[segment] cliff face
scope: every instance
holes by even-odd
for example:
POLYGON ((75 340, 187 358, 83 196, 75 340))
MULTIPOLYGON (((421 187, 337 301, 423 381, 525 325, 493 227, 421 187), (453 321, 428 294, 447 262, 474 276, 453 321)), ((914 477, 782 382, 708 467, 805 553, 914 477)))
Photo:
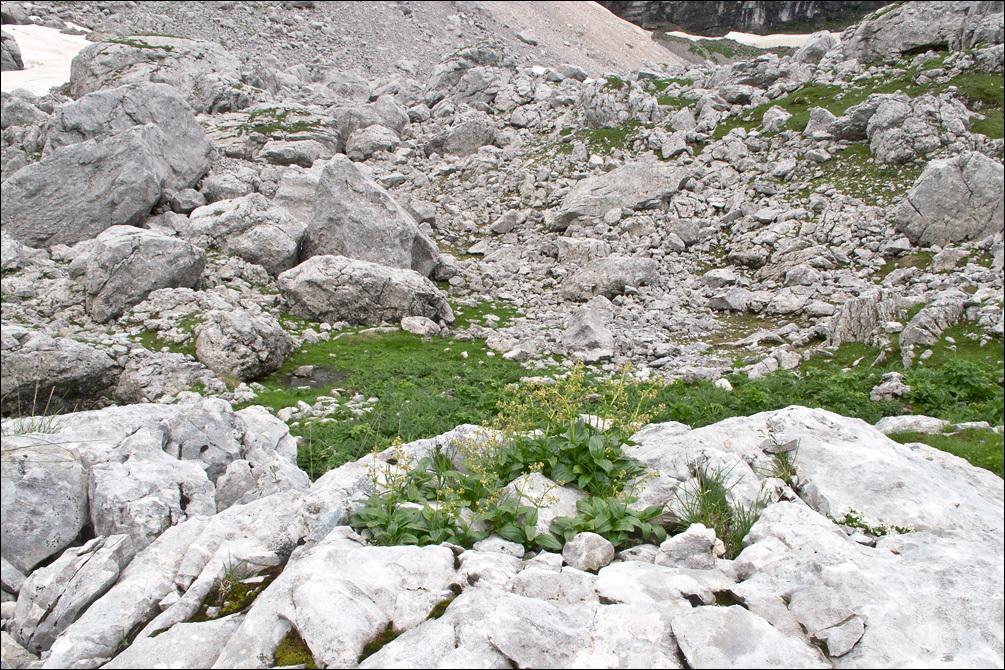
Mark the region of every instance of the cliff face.
POLYGON ((840 30, 890 2, 865 0, 829 1, 811 0, 791 2, 775 1, 687 1, 652 1, 600 0, 600 4, 616 15, 649 30, 676 30, 708 36, 722 36, 732 30, 759 34, 809 32, 825 29, 840 30))

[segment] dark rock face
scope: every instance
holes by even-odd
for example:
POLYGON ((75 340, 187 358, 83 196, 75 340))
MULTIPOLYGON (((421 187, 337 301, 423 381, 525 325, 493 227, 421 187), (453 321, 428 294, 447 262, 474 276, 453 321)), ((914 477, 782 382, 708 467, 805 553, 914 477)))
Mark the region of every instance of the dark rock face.
POLYGON ((889 3, 871 0, 825 1, 814 0, 793 2, 763 1, 648 1, 600 0, 600 4, 616 15, 649 30, 676 30, 708 36, 722 36, 732 30, 759 34, 812 32, 824 29, 837 30, 845 28, 869 13, 889 3))

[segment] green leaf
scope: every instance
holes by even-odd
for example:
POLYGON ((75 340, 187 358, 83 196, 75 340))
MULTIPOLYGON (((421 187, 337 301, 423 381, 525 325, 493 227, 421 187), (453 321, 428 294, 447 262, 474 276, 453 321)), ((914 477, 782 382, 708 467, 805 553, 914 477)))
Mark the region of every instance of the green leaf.
POLYGON ((614 468, 614 464, 610 460, 606 458, 599 458, 596 462, 597 464, 605 473, 610 474, 614 468))
POLYGON ((419 545, 419 540, 417 536, 411 533, 403 533, 399 538, 398 544, 411 545, 419 545))
POLYGON ((553 551, 561 551, 563 547, 562 543, 554 536, 549 533, 542 533, 535 538, 534 541, 537 545, 553 551))
POLYGON ((640 516, 643 518, 650 519, 658 516, 663 513, 665 506, 663 505, 653 505, 648 507, 643 510, 640 516))
POLYGON ((537 532, 536 524, 525 524, 522 529, 524 534, 526 538, 533 538, 537 532))
POLYGON ((595 460, 601 457, 604 452, 604 441, 602 437, 598 435, 594 435, 589 438, 587 443, 590 454, 595 460))
POLYGON ((652 525, 652 531, 658 541, 661 543, 667 539, 667 534, 666 530, 662 527, 657 525, 652 525))
POLYGON ((616 531, 631 532, 635 527, 638 520, 633 517, 627 517, 616 520, 612 528, 616 531))
POLYGON ((523 544, 525 538, 518 527, 513 524, 507 524, 496 531, 499 536, 506 540, 520 544, 523 544))

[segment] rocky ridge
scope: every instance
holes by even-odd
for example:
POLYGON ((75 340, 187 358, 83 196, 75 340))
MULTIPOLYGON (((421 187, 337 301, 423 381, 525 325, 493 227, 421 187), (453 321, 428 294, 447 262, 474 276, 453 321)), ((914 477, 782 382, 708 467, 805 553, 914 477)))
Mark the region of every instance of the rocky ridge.
MULTIPOLYGON (((83 668, 182 653, 188 667, 267 667, 292 626, 322 664, 349 666, 482 664, 716 667, 726 664, 808 666, 922 664, 950 658, 963 665, 1002 664, 1002 480, 923 444, 898 445, 863 422, 794 407, 694 430, 680 424, 647 426, 630 455, 655 473, 652 500, 666 502, 695 484, 694 459, 719 461, 736 477, 735 503, 769 502, 736 560, 724 560, 704 528, 614 556, 588 536, 532 558, 500 541, 476 547, 373 547, 346 526, 351 511, 381 483, 368 476, 396 457, 387 451, 331 471, 312 485, 296 464, 296 442, 285 422, 332 413, 326 402, 271 414, 260 406, 233 411, 266 390, 253 380, 280 367, 292 352, 357 325, 406 330, 432 338, 477 338, 534 373, 554 360, 583 359, 610 373, 631 362, 639 379, 716 379, 732 372, 761 377, 852 341, 898 349, 907 367, 960 320, 981 328, 980 341, 999 347, 1002 329, 1002 141, 976 131, 977 116, 951 82, 961 75, 1002 65, 1001 14, 991 2, 937 15, 972 37, 943 56, 932 51, 867 65, 858 35, 869 25, 871 50, 897 56, 919 45, 903 43, 904 22, 933 19, 911 2, 849 29, 838 46, 820 34, 791 57, 764 56, 725 67, 656 65, 598 78, 574 63, 527 67, 513 55, 534 36, 478 43, 448 54, 423 77, 385 71, 372 79, 289 49, 290 66, 255 70, 218 43, 137 33, 158 15, 97 10, 127 34, 87 49, 76 61, 68 92, 3 95, 3 399, 8 411, 31 412, 27 398, 53 397, 75 412, 55 420, 52 435, 4 437, 4 601, 4 663, 83 668), (273 574, 249 610, 197 623, 192 620, 218 584, 273 574), (523 313, 510 326, 458 328, 449 300, 509 303, 523 313), (832 113, 820 105, 806 110, 805 127, 793 126, 792 95, 821 86, 863 90, 860 102, 832 113), (799 475, 790 485, 763 474, 773 445, 799 442, 799 475), (857 151, 895 176, 895 186, 843 181, 857 151), (856 532, 848 514, 914 531, 873 538, 856 532), (867 92, 869 83, 899 77, 931 93, 867 92), (7 516, 58 496, 61 505, 46 519, 7 516), (362 662, 363 647, 388 627, 402 635, 362 662), (888 267, 923 250, 934 257, 925 269, 888 267), (489 613, 501 624, 490 633, 469 623, 489 613), (435 605, 455 597, 442 617, 425 620, 435 605), (753 317, 764 329, 738 330, 731 323, 753 317), (721 645, 709 628, 746 643, 721 645), (869 465, 849 475, 848 457, 869 465), (191 344, 191 355, 163 345, 191 344), (190 634, 202 642, 178 651, 190 634)), ((471 427, 402 447, 410 462, 472 436, 471 427)), ((327 9, 292 2, 266 12, 297 24, 327 9)), ((903 393, 891 376, 874 393, 903 393)), ((244 3, 222 3, 221 13, 255 9, 244 3)), ((336 404, 361 412, 361 398, 336 404)))

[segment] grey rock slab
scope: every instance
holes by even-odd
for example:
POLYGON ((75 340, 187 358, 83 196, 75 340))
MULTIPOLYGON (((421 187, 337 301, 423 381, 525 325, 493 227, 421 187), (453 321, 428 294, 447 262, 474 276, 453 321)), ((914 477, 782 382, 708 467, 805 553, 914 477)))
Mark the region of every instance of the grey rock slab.
POLYGON ((78 455, 55 440, 4 437, 4 457, 0 463, 2 470, 2 522, 0 528, 3 558, 24 575, 28 575, 37 564, 65 548, 77 538, 87 518, 88 506, 86 476, 78 455), (44 509, 48 512, 43 516, 37 512, 44 509))
POLYGON ((673 567, 695 569, 712 569, 715 565, 714 547, 716 540, 715 530, 708 528, 701 524, 692 524, 684 532, 666 539, 660 546, 660 550, 655 559, 655 564, 673 567))
POLYGON ((70 96, 77 98, 108 87, 109 83, 116 85, 151 82, 168 84, 181 94, 196 113, 226 112, 248 107, 261 92, 241 82, 241 60, 217 43, 162 36, 147 35, 126 38, 118 42, 100 42, 86 47, 72 61, 70 79, 70 96))
POLYGON ((440 327, 437 323, 426 317, 419 316, 403 317, 400 324, 402 329, 407 332, 425 337, 437 335, 440 333, 440 327))
POLYGON ((168 528, 191 516, 212 514, 216 512, 215 489, 198 462, 173 458, 163 451, 168 438, 163 430, 147 429, 137 431, 122 443, 119 448, 130 455, 122 463, 113 461, 94 464, 89 471, 90 518, 96 533, 107 535, 122 533, 128 534, 137 550, 145 548, 168 528))
POLYGON ((875 425, 876 430, 886 435, 907 432, 913 432, 931 434, 939 434, 945 431, 949 426, 949 422, 942 419, 920 415, 909 415, 907 416, 894 416, 881 418, 875 425))
MULTIPOLYGON (((964 666, 998 665, 1002 654, 1001 576, 1000 571, 1001 541, 983 528, 1002 525, 1000 518, 991 518, 991 508, 1000 508, 1001 480, 987 492, 999 500, 978 502, 978 509, 950 500, 943 503, 938 490, 928 502, 950 509, 937 531, 880 536, 875 547, 861 545, 826 518, 803 504, 782 502, 769 506, 747 536, 747 546, 734 563, 747 588, 781 594, 812 586, 824 586, 833 591, 839 602, 835 609, 835 596, 796 611, 798 616, 826 623, 846 608, 864 621, 864 633, 855 641, 858 625, 851 619, 817 633, 818 640, 836 633, 835 652, 853 645, 841 658, 840 664, 853 666, 929 665, 947 657, 964 666), (969 521, 976 514, 984 517, 977 528, 969 521)), ((924 468, 964 480, 963 465, 931 454, 924 468)), ((968 487, 989 487, 988 478, 979 477, 968 487)), ((887 489, 899 498, 904 496, 896 481, 887 489)), ((872 514, 865 512, 866 521, 874 523, 872 514)))
POLYGON ((218 619, 194 623, 179 623, 156 637, 145 637, 138 639, 109 662, 101 666, 105 668, 126 670, 131 668, 150 667, 155 659, 161 662, 170 662, 171 667, 182 668, 209 668, 214 664, 233 633, 242 623, 244 616, 237 614, 218 619))
POLYGON ((270 140, 264 146, 257 157, 271 164, 284 166, 293 165, 298 165, 305 168, 311 167, 316 160, 330 158, 333 153, 317 140, 305 139, 303 140, 270 140))
POLYGON ((428 278, 437 264, 438 250, 435 244, 420 230, 412 217, 381 187, 344 156, 336 156, 325 166, 315 191, 312 216, 303 240, 301 258, 305 260, 319 255, 339 255, 396 268, 411 269, 428 278))
POLYGON ((508 589, 515 594, 538 599, 572 604, 587 601, 597 601, 598 597, 593 588, 594 577, 589 573, 571 566, 558 569, 531 561, 509 582, 508 589))
POLYGON ((164 157, 172 171, 162 186, 175 190, 190 188, 207 172, 212 147, 190 107, 174 88, 164 84, 143 83, 123 86, 115 89, 92 93, 77 100, 56 107, 47 127, 44 156, 61 147, 92 139, 102 139, 136 126, 152 124, 164 134, 164 157))
POLYGON ((831 667, 815 648, 802 641, 788 637, 774 628, 769 623, 740 606, 736 605, 728 607, 701 607, 675 617, 671 627, 689 668, 734 668, 757 667, 821 668, 831 667))
POLYGON ((296 550, 283 572, 255 601, 239 629, 234 633, 214 667, 256 667, 271 657, 292 623, 307 643, 316 659, 327 666, 345 667, 356 663, 364 645, 375 638, 391 622, 397 630, 406 630, 421 623, 435 604, 452 593, 447 589, 455 574, 453 552, 445 547, 367 547, 352 539, 354 534, 345 528, 332 532, 315 546, 296 550), (330 607, 334 600, 340 607, 330 607))
POLYGON ((54 411, 58 408, 72 409, 78 403, 89 404, 114 389, 120 370, 115 360, 106 353, 88 344, 64 337, 53 338, 41 331, 4 322, 0 331, 0 349, 3 355, 3 365, 0 377, 0 394, 6 407, 14 409, 22 416, 41 414, 47 405, 54 411))
POLYGON ((197 359, 219 375, 225 375, 245 381, 252 380, 278 369, 294 348, 293 340, 273 317, 267 314, 252 314, 245 310, 214 310, 207 313, 204 322, 195 328, 195 346, 197 359))
POLYGON ((375 325, 383 321, 398 322, 407 316, 422 316, 451 323, 455 320, 443 292, 424 276, 413 270, 394 268, 339 256, 325 255, 313 257, 279 276, 278 282, 281 293, 290 306, 290 313, 301 318, 331 323, 343 321, 355 324, 375 325))
POLYGON ((401 142, 399 135, 394 131, 379 124, 374 124, 355 131, 346 140, 345 154, 353 161, 365 161, 379 152, 392 152, 397 149, 401 142))
POLYGON ((558 230, 564 230, 574 219, 590 216, 600 218, 615 206, 637 210, 666 202, 685 185, 692 175, 692 170, 659 162, 649 163, 630 163, 600 176, 590 177, 577 182, 566 195, 554 220, 553 227, 558 230))
POLYGON ((114 586, 102 597, 95 602, 53 642, 49 658, 43 663, 44 668, 97 667, 113 657, 121 644, 124 631, 130 631, 157 611, 157 604, 175 588, 174 577, 189 546, 196 538, 207 522, 205 518, 196 518, 169 529, 127 566, 114 586))
POLYGON ((42 159, 19 170, 1 184, 3 207, 0 222, 8 235, 33 247, 49 247, 55 244, 72 244, 94 237, 112 225, 140 225, 161 196, 163 186, 173 173, 166 157, 168 140, 153 123, 134 127, 103 139, 87 140, 56 149, 42 159))
POLYGON ((842 35, 841 45, 845 58, 871 63, 921 47, 935 47, 941 44, 945 49, 958 38, 968 14, 969 6, 953 2, 938 1, 934 2, 912 2, 892 9, 886 8, 874 12, 842 35))
POLYGON ((134 556, 135 550, 128 535, 115 535, 93 539, 80 548, 68 549, 53 563, 32 573, 21 590, 15 612, 13 634, 28 649, 37 653, 47 650, 59 635, 76 620, 84 610, 108 591, 134 556))
POLYGON ((86 293, 85 308, 93 320, 103 323, 121 316, 127 310, 143 301, 153 291, 164 288, 192 288, 198 283, 206 263, 205 253, 185 240, 151 231, 127 226, 115 226, 101 233, 92 241, 86 242, 75 262, 75 267, 84 266, 82 282, 86 293))
POLYGON ((596 296, 602 296, 611 299, 624 293, 627 287, 636 287, 652 285, 658 281, 658 263, 654 259, 621 255, 612 255, 590 261, 586 266, 567 277, 561 285, 560 294, 563 299, 584 302, 596 296))
POLYGON ((132 403, 154 402, 173 397, 183 391, 188 391, 200 386, 208 393, 226 393, 227 387, 209 368, 181 353, 159 352, 131 354, 115 386, 114 396, 119 402, 127 404, 132 403))
POLYGON ((459 115, 455 120, 453 124, 426 144, 425 149, 426 153, 430 154, 434 152, 464 157, 476 153, 481 147, 493 144, 496 140, 498 131, 492 117, 482 111, 472 110, 459 115))
POLYGON ((562 337, 562 343, 570 352, 590 352, 599 350, 609 352, 609 355, 613 355, 615 340, 613 335, 607 326, 604 318, 599 311, 586 306, 576 310, 569 319, 562 337))
POLYGON ((0 32, 0 71, 16 71, 25 69, 20 49, 14 37, 6 31, 0 32))
POLYGON ((568 566, 585 571, 595 571, 609 564, 614 558, 615 551, 613 545, 605 538, 595 533, 585 532, 578 534, 566 543, 562 553, 563 559, 568 566))
POLYGON ((0 584, 3 590, 16 596, 25 580, 25 575, 4 558, 0 557, 0 584))
POLYGON ((251 263, 259 264, 274 276, 298 264, 300 247, 307 225, 292 216, 282 207, 274 204, 258 192, 249 195, 227 200, 218 200, 208 205, 194 209, 180 233, 192 243, 203 248, 214 247, 228 254, 236 255, 251 263))
POLYGON ((1002 232, 1005 210, 1001 195, 1005 186, 1005 173, 1002 163, 976 152, 968 152, 954 158, 930 161, 904 200, 894 209, 892 217, 898 228, 916 245, 924 246, 969 240, 979 240, 989 235, 1002 232))

